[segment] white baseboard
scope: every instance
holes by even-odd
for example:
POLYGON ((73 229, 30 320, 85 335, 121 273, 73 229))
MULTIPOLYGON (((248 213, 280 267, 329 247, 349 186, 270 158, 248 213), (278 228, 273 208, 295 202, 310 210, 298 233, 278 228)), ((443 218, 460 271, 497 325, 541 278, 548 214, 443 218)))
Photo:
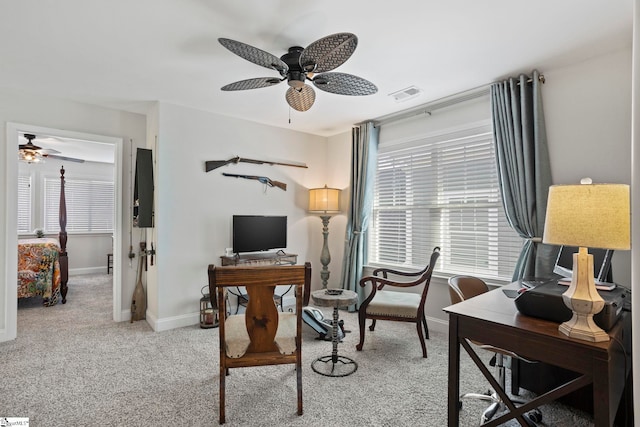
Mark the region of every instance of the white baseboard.
MULTIPOLYGON (((200 321, 200 316, 199 312, 166 318, 161 319, 157 319, 147 311, 146 316, 146 320, 154 331, 159 332, 165 331, 178 328, 196 325, 199 325, 200 321)), ((129 320, 130 318, 130 311, 129 313, 129 320)))
POLYGON ((131 311, 129 310, 122 310, 121 313, 120 318, 121 320, 119 321, 124 322, 124 321, 129 322, 131 319, 131 311))
POLYGON ((448 334, 449 328, 448 321, 441 319, 430 317, 428 316, 426 317, 428 325, 430 331, 436 331, 441 332, 445 334, 448 334))
POLYGON ((93 267, 79 268, 69 269, 69 276, 83 275, 90 274, 102 274, 106 273, 106 268, 105 266, 101 266, 99 267, 93 267))

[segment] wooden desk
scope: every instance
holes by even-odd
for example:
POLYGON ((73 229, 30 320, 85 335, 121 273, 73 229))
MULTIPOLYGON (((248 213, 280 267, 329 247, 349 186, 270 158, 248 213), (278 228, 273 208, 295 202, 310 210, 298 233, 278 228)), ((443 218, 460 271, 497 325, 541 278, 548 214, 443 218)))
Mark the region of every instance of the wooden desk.
POLYGON ((523 426, 527 425, 522 417, 523 413, 563 396, 588 384, 593 384, 594 422, 596 427, 612 426, 623 393, 625 382, 631 370, 631 342, 630 313, 624 312, 621 319, 609 332, 612 339, 606 342, 595 343, 569 338, 558 331, 558 323, 521 315, 517 310, 513 301, 503 293, 501 289, 518 289, 517 282, 445 308, 445 312, 449 313, 449 375, 448 398, 448 426, 459 427, 459 403, 460 345, 466 350, 492 386, 503 399, 510 412, 492 420, 483 427, 497 426, 509 419, 517 418, 523 426), (535 399, 517 408, 509 399, 504 390, 500 389, 496 380, 468 343, 467 338, 513 351, 525 358, 547 363, 577 372, 579 376, 560 387, 539 396, 535 399), (628 355, 625 363, 623 344, 628 355))

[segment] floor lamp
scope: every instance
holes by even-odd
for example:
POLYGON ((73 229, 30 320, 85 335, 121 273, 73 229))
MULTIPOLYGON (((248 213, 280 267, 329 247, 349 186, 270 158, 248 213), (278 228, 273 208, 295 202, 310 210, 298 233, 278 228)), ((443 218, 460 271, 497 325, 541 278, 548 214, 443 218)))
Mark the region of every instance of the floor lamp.
POLYGON ((328 228, 331 214, 340 213, 339 204, 340 194, 341 190, 333 188, 328 188, 325 184, 324 188, 315 188, 309 190, 309 203, 308 210, 310 213, 319 214, 323 225, 323 246, 320 259, 322 265, 321 276, 323 289, 327 289, 327 282, 330 274, 328 269, 328 265, 331 260, 328 244, 328 237, 329 233, 328 228))
POLYGON ((582 180, 580 185, 554 185, 549 188, 548 200, 543 238, 543 243, 558 245, 577 246, 579 251, 573 254, 573 270, 571 284, 563 296, 564 303, 573 313, 572 319, 559 325, 559 331, 570 337, 593 342, 609 341, 609 335, 594 323, 593 316, 603 309, 604 301, 595 288, 593 258, 588 252, 588 247, 607 249, 630 250, 630 192, 628 184, 592 184, 589 178, 582 180))

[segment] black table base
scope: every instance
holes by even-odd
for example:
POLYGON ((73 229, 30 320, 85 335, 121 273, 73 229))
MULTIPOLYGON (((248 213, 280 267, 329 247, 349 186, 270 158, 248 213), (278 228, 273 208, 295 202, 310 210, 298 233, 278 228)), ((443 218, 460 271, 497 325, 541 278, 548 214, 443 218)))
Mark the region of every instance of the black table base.
POLYGON ((356 371, 358 367, 357 363, 349 357, 337 355, 329 355, 320 357, 313 361, 311 365, 313 371, 324 376, 335 377, 342 377, 350 375, 356 371))

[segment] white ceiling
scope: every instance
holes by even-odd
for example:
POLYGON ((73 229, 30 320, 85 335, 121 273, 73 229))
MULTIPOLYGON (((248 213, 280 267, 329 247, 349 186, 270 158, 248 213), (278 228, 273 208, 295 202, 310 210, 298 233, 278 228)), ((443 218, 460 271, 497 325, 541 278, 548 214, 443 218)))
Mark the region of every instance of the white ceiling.
POLYGON ((631 45, 633 0, 394 0, 326 0, 317 2, 273 0, 109 0, 8 0, 0 2, 0 87, 13 88, 145 114, 150 102, 161 101, 328 137, 348 130, 352 124, 386 115, 523 72, 552 69, 631 45), (256 77, 278 77, 277 73, 244 60, 222 47, 216 39, 229 37, 279 56, 296 44, 305 47, 319 38, 338 32, 356 33, 360 43, 350 59, 335 70, 360 76, 379 86, 378 94, 364 97, 341 96, 317 90, 315 105, 305 113, 290 110, 285 100, 286 82, 272 87, 239 92, 222 92, 219 88, 234 81, 256 77), (388 94, 413 85, 424 91, 419 97, 398 104, 388 94))

